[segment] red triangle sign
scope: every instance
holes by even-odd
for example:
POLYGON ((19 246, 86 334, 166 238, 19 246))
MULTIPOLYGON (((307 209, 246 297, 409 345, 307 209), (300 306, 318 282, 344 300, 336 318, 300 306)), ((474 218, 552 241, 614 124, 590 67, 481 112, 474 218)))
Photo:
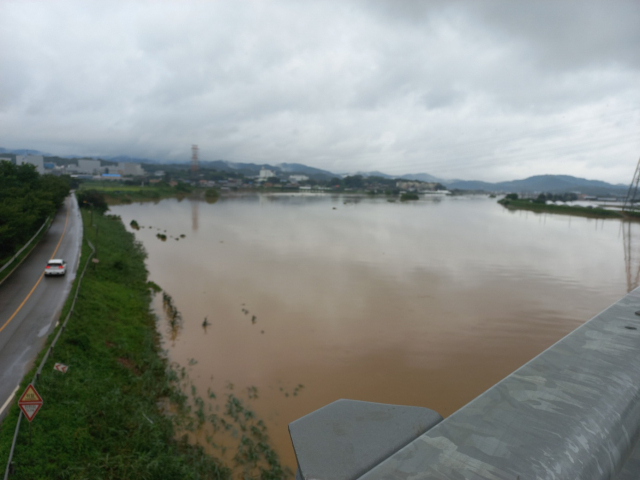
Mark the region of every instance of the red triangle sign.
POLYGON ((20 404, 20 408, 24 414, 27 419, 31 422, 38 412, 42 405, 43 404, 20 404))
POLYGON ((43 403, 43 400, 36 390, 32 384, 29 384, 23 393, 19 400, 19 404, 22 403, 43 403))
POLYGON ((30 383, 23 393, 18 402, 20 408, 24 414, 27 419, 31 422, 43 404, 43 400, 42 398, 35 389, 30 383))

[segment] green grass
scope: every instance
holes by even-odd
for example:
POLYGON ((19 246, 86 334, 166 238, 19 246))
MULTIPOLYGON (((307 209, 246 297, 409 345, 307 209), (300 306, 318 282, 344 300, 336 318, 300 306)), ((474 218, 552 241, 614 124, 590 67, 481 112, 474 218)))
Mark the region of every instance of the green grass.
POLYGON ((80 189, 87 190, 95 190, 103 194, 109 205, 128 203, 139 201, 159 200, 163 198, 178 197, 183 197, 190 193, 186 186, 176 187, 172 187, 166 184, 157 185, 135 186, 119 184, 111 182, 86 182, 81 185, 80 189))
POLYGON ((559 205, 538 203, 527 200, 510 200, 505 198, 497 201, 507 208, 516 210, 517 209, 526 210, 543 213, 552 213, 579 216, 593 218, 625 218, 625 215, 618 211, 599 208, 592 208, 577 206, 559 205))
MULTIPOLYGON (((144 264, 145 254, 142 248, 126 230, 118 218, 94 215, 94 221, 99 225, 100 241, 95 240, 95 230, 88 226, 88 215, 83 211, 86 237, 99 244, 99 263, 90 265, 81 287, 74 313, 46 365, 36 387, 44 400, 44 405, 32 423, 32 445, 29 447, 28 422, 23 419, 14 457, 15 472, 11 479, 75 479, 94 478, 117 479, 140 478, 155 479, 230 478, 230 469, 195 446, 175 440, 174 419, 160 412, 159 401, 168 398, 181 398, 160 355, 154 317, 149 311, 150 291, 144 264), (70 366, 66 375, 53 370, 54 361, 70 366)), ((15 402, 2 424, 0 435, 0 471, 4 472, 18 415, 18 408, 15 402)), ((21 393, 33 376, 35 368, 22 381, 21 393)), ((85 244, 82 254, 82 265, 90 252, 85 244)))

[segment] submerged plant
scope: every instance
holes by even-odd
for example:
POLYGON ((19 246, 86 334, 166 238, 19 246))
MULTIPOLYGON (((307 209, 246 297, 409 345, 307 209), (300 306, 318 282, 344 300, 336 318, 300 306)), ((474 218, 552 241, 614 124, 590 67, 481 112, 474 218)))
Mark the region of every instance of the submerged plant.
MULTIPOLYGON (((259 419, 247 402, 232 392, 234 386, 231 382, 226 385, 227 392, 220 398, 209 388, 203 397, 199 396, 196 388, 192 383, 185 368, 173 363, 171 378, 180 385, 178 390, 189 394, 183 393, 176 398, 176 415, 172 418, 178 430, 189 433, 183 439, 193 438, 204 439, 209 447, 222 456, 221 461, 231 468, 233 477, 238 479, 283 480, 293 478, 293 472, 287 467, 282 466, 278 455, 272 448, 265 423, 259 419)), ((247 390, 249 400, 258 400, 258 389, 251 385, 247 390)))
POLYGON ((163 292, 163 308, 166 317, 169 324, 169 331, 171 335, 171 339, 175 340, 182 326, 182 318, 180 313, 173 303, 173 300, 171 296, 165 292, 163 292))

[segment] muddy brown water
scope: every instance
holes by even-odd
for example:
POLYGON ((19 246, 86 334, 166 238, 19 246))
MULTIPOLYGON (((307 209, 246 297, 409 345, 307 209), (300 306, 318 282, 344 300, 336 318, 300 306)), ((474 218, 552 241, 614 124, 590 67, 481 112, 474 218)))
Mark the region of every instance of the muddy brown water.
POLYGON ((172 335, 162 319, 162 294, 154 302, 169 358, 188 368, 189 375, 199 392, 232 390, 246 400, 249 387, 257 387, 258 396, 250 405, 267 424, 269 435, 284 464, 296 468, 286 424, 339 398, 429 407, 446 417, 621 297, 638 283, 639 257, 632 237, 640 235, 640 226, 617 221, 508 211, 487 197, 432 197, 404 204, 380 198, 296 194, 292 195, 247 195, 222 199, 216 203, 173 199, 112 207, 128 226, 133 218, 143 227, 134 233, 149 253, 147 263, 151 278, 169 294, 182 317, 181 328, 172 335), (167 234, 167 241, 158 240, 156 233, 167 234))

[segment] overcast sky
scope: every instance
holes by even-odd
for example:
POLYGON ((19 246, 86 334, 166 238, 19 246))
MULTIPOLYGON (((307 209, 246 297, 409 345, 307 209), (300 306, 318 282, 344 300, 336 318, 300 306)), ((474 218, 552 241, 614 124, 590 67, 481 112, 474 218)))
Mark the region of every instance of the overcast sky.
POLYGON ((409 1, 395 0, 151 1, 145 2, 0 0, 0 147, 38 149, 49 153, 105 156, 122 154, 165 161, 188 161, 193 143, 200 145, 200 159, 261 163, 296 162, 337 172, 380 171, 394 175, 426 172, 440 177, 500 181, 547 173, 566 174, 619 183, 630 183, 640 152, 640 0, 578 1, 409 1))

